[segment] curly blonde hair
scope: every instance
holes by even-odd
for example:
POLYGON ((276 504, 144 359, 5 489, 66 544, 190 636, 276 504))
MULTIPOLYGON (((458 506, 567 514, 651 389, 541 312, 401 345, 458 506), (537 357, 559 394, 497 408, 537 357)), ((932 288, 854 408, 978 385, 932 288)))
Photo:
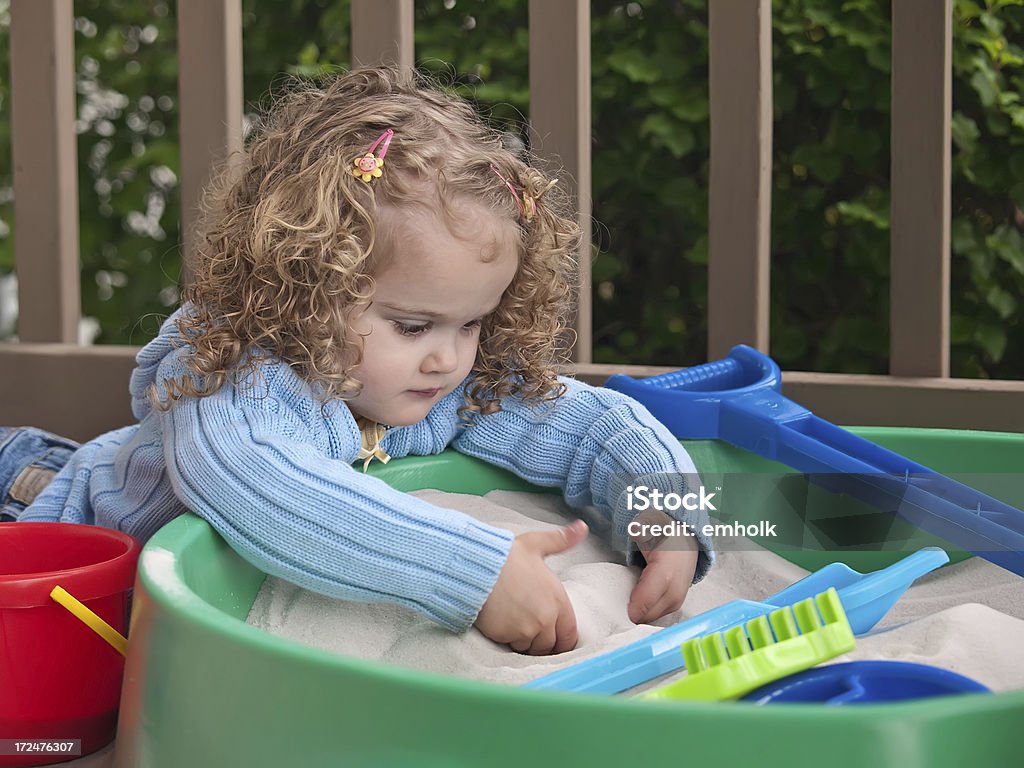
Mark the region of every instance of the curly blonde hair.
POLYGON ((560 397, 565 388, 556 381, 556 368, 565 361, 571 340, 569 324, 574 297, 575 257, 581 235, 560 189, 503 142, 502 135, 484 122, 471 105, 411 73, 391 68, 360 68, 320 84, 304 83, 281 99, 243 151, 206 191, 189 283, 182 296, 192 307, 178 318, 178 330, 191 347, 187 363, 195 376, 165 384, 169 402, 182 396, 204 396, 220 388, 228 379, 239 380, 267 359, 279 359, 294 367, 325 402, 352 398, 362 387, 352 372, 362 359, 362 340, 352 341, 348 332, 352 313, 372 296, 372 273, 382 265, 375 220, 379 206, 421 205, 424 180, 435 185, 437 200, 467 198, 519 226, 518 270, 495 311, 484 320, 464 412, 495 412, 502 398, 513 394, 531 402, 560 397), (382 177, 366 183, 353 175, 353 162, 388 128, 394 131, 382 177))

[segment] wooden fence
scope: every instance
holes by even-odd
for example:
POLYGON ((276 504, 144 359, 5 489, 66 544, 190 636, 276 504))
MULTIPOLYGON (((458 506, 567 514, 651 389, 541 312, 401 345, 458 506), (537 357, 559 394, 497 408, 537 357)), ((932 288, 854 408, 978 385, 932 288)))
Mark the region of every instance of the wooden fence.
MULTIPOLYGON (((785 372, 785 393, 827 418, 845 424, 901 425, 1024 431, 1024 382, 949 378, 951 41, 952 0, 894 0, 892 6, 891 317, 890 376, 785 372)), ((12 0, 11 57, 17 275, 19 279, 19 343, 0 344, 0 424, 33 424, 82 438, 131 422, 126 388, 136 349, 122 346, 78 346, 75 342, 80 315, 72 0, 12 0)), ((710 5, 709 356, 717 359, 740 341, 768 350, 772 127, 771 0, 713 0, 710 5)), ((198 197, 213 162, 240 146, 242 133, 241 0, 178 0, 181 185, 185 249, 198 197)), ((590 10, 588 0, 529 0, 530 127, 575 180, 580 222, 590 232, 590 10)), ((353 66, 388 61, 413 64, 413 0, 351 0, 353 66)), ((588 271, 578 309, 577 376, 598 383, 614 371, 644 376, 668 368, 593 364, 588 271)))

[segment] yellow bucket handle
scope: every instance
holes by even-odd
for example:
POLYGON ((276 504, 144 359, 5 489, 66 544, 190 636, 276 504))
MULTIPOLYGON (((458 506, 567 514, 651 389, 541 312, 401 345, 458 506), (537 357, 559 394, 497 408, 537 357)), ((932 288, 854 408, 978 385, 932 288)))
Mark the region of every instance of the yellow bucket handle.
POLYGON ((59 585, 54 587, 50 594, 51 598, 65 608, 101 637, 123 656, 127 653, 127 639, 94 612, 61 587, 59 585))

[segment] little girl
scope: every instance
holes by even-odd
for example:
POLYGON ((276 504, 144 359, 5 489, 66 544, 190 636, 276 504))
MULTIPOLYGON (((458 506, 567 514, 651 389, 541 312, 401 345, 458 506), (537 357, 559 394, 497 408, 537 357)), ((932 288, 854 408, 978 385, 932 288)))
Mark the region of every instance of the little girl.
MULTIPOLYGON (((241 156, 210 190, 184 304, 139 354, 130 387, 137 424, 98 437, 73 452, 50 482, 0 508, 21 521, 59 520, 107 525, 144 538, 187 509, 207 520, 238 553, 267 573, 336 598, 406 604, 456 632, 475 625, 483 634, 520 652, 539 654, 571 650, 577 642, 575 617, 565 591, 543 559, 578 544, 588 530, 581 520, 554 531, 513 535, 403 493, 360 471, 370 460, 440 453, 446 446, 509 470, 535 484, 560 488, 570 506, 596 506, 622 539, 633 514, 622 501, 629 478, 691 476, 697 471, 677 440, 639 404, 620 394, 554 375, 563 356, 578 228, 559 208, 557 187, 503 144, 467 104, 391 69, 361 69, 288 95, 241 156)), ((679 608, 691 583, 704 575, 712 560, 711 542, 698 536, 680 544, 645 540, 630 544, 647 562, 627 608, 632 621, 651 621, 679 608)), ((25 445, 46 435, 0 430, 0 488, 6 497, 27 469, 12 473, 10 455, 31 456, 25 445)))

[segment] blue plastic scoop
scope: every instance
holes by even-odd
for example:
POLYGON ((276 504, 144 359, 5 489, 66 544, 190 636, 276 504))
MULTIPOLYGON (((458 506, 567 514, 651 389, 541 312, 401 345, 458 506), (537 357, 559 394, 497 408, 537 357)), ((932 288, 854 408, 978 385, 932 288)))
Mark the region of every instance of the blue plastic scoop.
POLYGON ((864 575, 841 563, 831 563, 763 601, 735 600, 655 633, 623 647, 552 673, 524 684, 525 688, 545 689, 602 694, 615 694, 683 668, 684 662, 680 647, 685 640, 721 631, 812 597, 832 587, 836 588, 851 627, 856 635, 868 632, 888 611, 914 580, 948 562, 948 555, 939 548, 929 546, 884 569, 864 575))
POLYGON ((1020 575, 1024 575, 1024 512, 823 420, 781 394, 781 370, 771 358, 745 345, 734 347, 725 359, 641 380, 622 375, 611 376, 605 386, 629 395, 640 401, 679 438, 724 440, 768 459, 778 461, 804 473, 816 473, 821 484, 830 490, 847 493, 885 511, 892 512, 919 528, 1020 575))

